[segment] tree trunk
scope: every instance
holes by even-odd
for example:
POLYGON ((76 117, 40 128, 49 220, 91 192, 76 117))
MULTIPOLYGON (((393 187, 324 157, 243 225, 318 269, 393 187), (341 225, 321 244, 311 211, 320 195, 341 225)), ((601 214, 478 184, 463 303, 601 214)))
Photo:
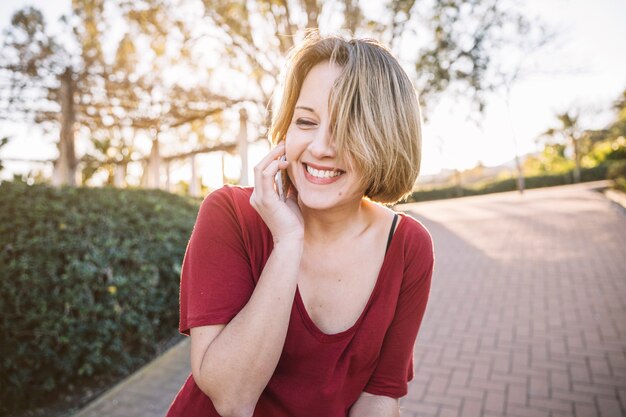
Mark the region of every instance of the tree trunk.
POLYGON ((522 165, 520 161, 520 159, 516 151, 515 157, 515 161, 517 174, 517 187, 520 194, 523 194, 525 187, 525 179, 523 170, 522 165))
POLYGON ((123 188, 127 185, 126 181, 127 171, 127 162, 122 162, 115 164, 114 173, 114 186, 117 188, 123 188))
POLYGON ((571 138, 573 147, 574 155, 573 154, 575 165, 575 166, 573 174, 573 179, 574 183, 579 183, 581 180, 581 174, 579 144, 579 140, 573 136, 571 138))
POLYGON ((160 164, 161 160, 159 148, 158 136, 152 140, 152 147, 145 173, 146 179, 145 186, 148 188, 160 188, 160 164))
POLYGON ((455 168, 454 174, 455 184, 457 197, 462 197, 463 195, 462 182, 461 178, 461 174, 459 170, 455 168))
POLYGON ((168 159, 165 163, 166 177, 166 181, 165 188, 168 192, 172 192, 173 188, 171 182, 171 161, 169 160, 168 159))
POLYGON ((72 77, 72 70, 68 67, 60 77, 61 117, 61 124, 60 139, 58 144, 59 152, 59 156, 54 165, 53 185, 67 185, 76 186, 76 172, 77 162, 75 154, 74 133, 75 114, 74 103, 74 89, 72 77))
POLYGON ((196 154, 190 155, 191 174, 191 178, 189 184, 189 195, 193 197, 200 197, 200 191, 199 182, 197 174, 196 159, 196 154))
POLYGON ((304 3, 305 8, 307 17, 307 21, 306 28, 318 28, 318 18, 320 11, 320 6, 316 0, 305 0, 304 3))
POLYGON ((350 31, 351 35, 354 35, 359 24, 360 20, 360 10, 358 5, 358 1, 350 0, 344 0, 344 5, 345 9, 344 14, 344 26, 350 31))
POLYGON ((244 186, 248 186, 248 141, 247 122, 248 118, 247 113, 245 109, 240 109, 240 127, 238 139, 238 147, 241 163, 240 185, 244 186))
POLYGON ((225 185, 228 181, 225 170, 225 160, 226 152, 222 152, 221 155, 221 171, 223 185, 224 183, 225 185))

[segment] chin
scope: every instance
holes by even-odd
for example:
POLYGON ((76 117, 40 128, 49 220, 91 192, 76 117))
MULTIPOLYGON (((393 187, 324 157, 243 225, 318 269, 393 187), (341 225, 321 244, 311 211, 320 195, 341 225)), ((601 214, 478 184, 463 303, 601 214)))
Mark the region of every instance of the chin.
POLYGON ((299 188, 298 195, 299 199, 302 205, 310 209, 317 210, 326 210, 353 203, 358 204, 362 197, 355 195, 349 195, 347 191, 339 189, 339 190, 316 191, 304 188, 301 191, 299 188))
POLYGON ((300 202, 306 207, 310 209, 317 210, 325 210, 330 209, 336 206, 339 202, 335 199, 331 199, 327 197, 322 196, 308 195, 308 193, 300 194, 299 195, 300 202))

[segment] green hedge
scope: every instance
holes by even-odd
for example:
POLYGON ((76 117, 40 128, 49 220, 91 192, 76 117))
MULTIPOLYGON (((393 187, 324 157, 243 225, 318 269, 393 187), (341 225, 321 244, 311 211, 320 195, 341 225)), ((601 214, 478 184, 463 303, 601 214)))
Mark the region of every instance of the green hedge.
POLYGON ((152 357, 158 342, 175 333, 178 317, 178 291, 180 267, 197 212, 198 202, 161 191, 76 188, 55 188, 43 185, 3 182, 0 186, 0 331, 2 338, 0 349, 0 415, 41 403, 45 398, 62 394, 68 387, 99 376, 125 375, 152 357))
MULTIPOLYGON (((509 179, 485 182, 472 187, 459 187, 452 186, 425 190, 415 191, 407 197, 407 203, 477 195, 517 190, 517 178, 507 178, 509 179)), ((571 184, 573 183, 573 172, 568 172, 564 174, 525 177, 525 188, 528 189, 571 184)), ((607 169, 608 165, 600 165, 593 168, 581 169, 581 181, 585 182, 590 181, 602 180, 607 178, 607 169)))
POLYGON ((622 160, 616 161, 610 165, 606 176, 614 181, 614 188, 623 192, 626 192, 626 159, 622 160))

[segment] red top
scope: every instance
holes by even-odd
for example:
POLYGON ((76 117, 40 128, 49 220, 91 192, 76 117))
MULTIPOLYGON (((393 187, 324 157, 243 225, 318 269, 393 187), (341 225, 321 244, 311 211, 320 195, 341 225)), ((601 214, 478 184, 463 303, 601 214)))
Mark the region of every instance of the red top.
MULTIPOLYGON (((345 417, 362 392, 398 398, 407 394, 407 382, 413 378, 413 348, 427 302, 434 262, 432 240, 424 225, 400 212, 402 217, 386 254, 374 289, 362 314, 352 327, 342 332, 329 335, 319 330, 307 313, 299 292, 296 292, 283 351, 274 373, 256 405, 254 417, 345 417)), ((253 188, 225 186, 207 196, 201 207, 183 262, 180 295, 180 331, 187 335, 192 327, 228 323, 249 300, 273 247, 271 232, 249 202, 253 188)), ((191 374, 168 410, 167 417, 219 417, 208 396, 199 389, 191 374)))

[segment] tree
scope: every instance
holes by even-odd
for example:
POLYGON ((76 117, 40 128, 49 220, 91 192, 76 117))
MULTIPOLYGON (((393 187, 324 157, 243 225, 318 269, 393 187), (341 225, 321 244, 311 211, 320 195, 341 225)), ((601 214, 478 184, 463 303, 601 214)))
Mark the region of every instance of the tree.
POLYGON ((250 93, 265 103, 271 96, 285 55, 305 28, 318 28, 323 32, 334 32, 342 27, 359 36, 372 36, 390 45, 400 59, 413 74, 424 104, 431 104, 439 93, 455 90, 469 96, 480 111, 484 105, 485 93, 495 87, 494 75, 499 71, 494 57, 505 48, 514 48, 520 35, 524 35, 524 42, 530 47, 543 39, 541 35, 532 32, 528 20, 512 8, 510 3, 501 0, 485 1, 438 0, 429 3, 416 1, 396 0, 374 3, 360 2, 353 0, 322 2, 314 0, 289 1, 283 0, 237 0, 229 2, 214 0, 203 0, 205 14, 217 28, 222 43, 222 54, 230 58, 224 63, 233 71, 248 72, 255 81, 256 91, 250 93), (412 44, 422 44, 422 48, 407 47, 408 41, 412 44))
POLYGON ((59 157, 55 164, 56 184, 74 184, 78 162, 74 149, 74 133, 78 132, 91 139, 93 145, 80 160, 83 164, 83 179, 87 179, 100 169, 109 172, 109 183, 116 165, 124 166, 133 159, 147 158, 136 154, 134 139, 139 131, 147 132, 156 145, 161 132, 216 116, 237 101, 213 92, 201 85, 183 85, 165 80, 165 68, 193 67, 192 59, 183 48, 169 48, 178 52, 169 55, 165 49, 177 37, 179 46, 189 39, 186 25, 172 9, 172 4, 157 0, 148 0, 138 3, 107 1, 73 0, 71 15, 63 18, 66 35, 71 37, 70 45, 63 44, 47 32, 43 14, 34 8, 21 9, 13 17, 11 26, 5 32, 5 40, 2 52, 5 64, 0 68, 6 84, 0 86, 0 117, 42 124, 49 130, 60 130, 59 157), (106 58, 102 44, 113 41, 107 37, 107 26, 111 24, 105 17, 105 6, 114 7, 123 18, 127 31, 118 42, 114 58, 106 58), (136 46, 142 40, 149 47, 136 46))
POLYGON ((613 107, 616 112, 616 119, 609 128, 610 136, 615 139, 620 138, 618 137, 626 138, 626 90, 624 90, 619 98, 614 102, 613 107))
POLYGON ((497 85, 502 62, 495 57, 524 43, 529 48, 541 41, 541 34, 506 0, 436 0, 432 2, 393 0, 382 2, 339 0, 324 2, 317 0, 146 0, 131 2, 123 0, 72 0, 72 14, 63 19, 72 47, 47 34, 41 13, 31 8, 16 13, 9 30, 4 51, 11 59, 2 71, 10 88, 0 87, 3 106, 0 113, 23 120, 34 114, 30 120, 56 127, 64 126, 60 148, 65 150, 69 173, 75 165, 71 135, 74 131, 93 140, 94 144, 83 158, 85 178, 102 168, 111 175, 113 165, 126 164, 136 155, 133 142, 139 131, 148 134, 155 145, 169 133, 184 129, 197 120, 206 125, 221 117, 224 110, 235 105, 234 112, 244 108, 260 136, 264 135, 271 113, 270 101, 287 53, 301 37, 305 28, 318 28, 323 34, 343 28, 358 36, 372 36, 390 45, 413 78, 421 94, 422 105, 432 105, 441 93, 461 94, 472 100, 478 111, 483 109, 486 94, 497 85), (115 26, 124 28, 121 38, 111 36, 109 16, 122 21, 115 26), (104 45, 114 45, 115 54, 106 54, 104 45), (15 91, 38 91, 32 98, 15 91), (21 108, 12 104, 24 97, 21 108), (63 94, 73 100, 63 100, 63 94))
MULTIPOLYGON (((3 137, 5 138, 0 139, 0 149, 6 145, 8 143, 9 139, 8 137, 3 137)), ((0 162, 0 173, 4 168, 4 166, 1 160, 0 162)))
POLYGON ((590 145, 589 154, 584 156, 598 164, 602 164, 608 161, 616 161, 626 159, 626 89, 613 104, 613 109, 615 112, 615 118, 607 127, 597 130, 588 130, 584 132, 584 137, 590 145))
POLYGON ((0 116, 4 119, 21 119, 50 126, 50 124, 60 124, 59 157, 55 169, 57 181, 74 184, 72 173, 76 165, 73 136, 73 123, 75 115, 73 104, 73 75, 70 67, 65 64, 71 60, 68 52, 52 37, 46 31, 44 18, 40 11, 30 7, 19 11, 12 17, 10 29, 5 32, 5 41, 3 51, 3 65, 0 69, 5 78, 0 101, 5 105, 0 110, 0 116))
POLYGON ((579 124, 579 116, 569 111, 555 115, 560 123, 560 126, 547 129, 540 137, 548 141, 556 139, 559 143, 564 143, 571 146, 572 154, 572 158, 574 162, 574 182, 576 183, 580 182, 581 147, 580 141, 583 136, 583 131, 579 124))
POLYGON ((546 143, 541 153, 536 156, 528 156, 523 163, 523 169, 526 174, 530 176, 552 174, 562 174, 571 171, 572 167, 572 162, 566 156, 566 145, 559 143, 546 143))

